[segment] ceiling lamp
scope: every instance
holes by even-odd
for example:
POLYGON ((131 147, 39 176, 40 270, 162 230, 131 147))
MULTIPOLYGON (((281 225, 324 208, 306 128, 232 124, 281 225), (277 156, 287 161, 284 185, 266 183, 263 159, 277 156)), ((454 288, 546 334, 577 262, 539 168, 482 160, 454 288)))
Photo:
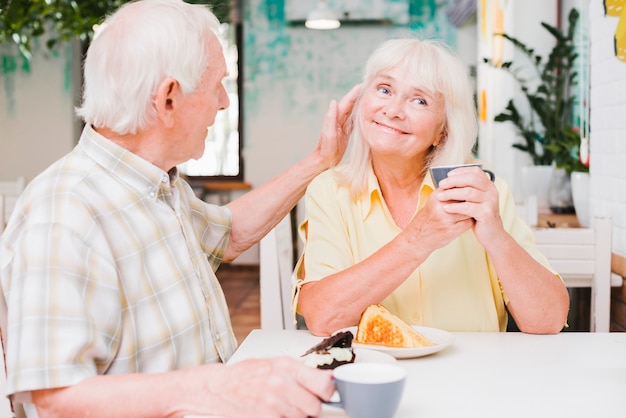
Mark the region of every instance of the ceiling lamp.
POLYGON ((336 15, 327 5, 326 0, 319 0, 316 7, 309 13, 305 22, 305 26, 310 29, 325 30, 334 29, 339 28, 341 24, 336 15))

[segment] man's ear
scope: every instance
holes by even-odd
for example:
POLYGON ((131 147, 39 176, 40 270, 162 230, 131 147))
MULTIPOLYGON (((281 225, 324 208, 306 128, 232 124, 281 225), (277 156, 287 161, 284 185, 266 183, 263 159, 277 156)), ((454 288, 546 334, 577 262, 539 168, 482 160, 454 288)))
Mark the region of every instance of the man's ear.
POLYGON ((157 113, 157 118, 168 128, 173 126, 176 111, 178 111, 179 101, 182 96, 180 85, 176 79, 168 77, 159 84, 154 101, 155 108, 157 113))

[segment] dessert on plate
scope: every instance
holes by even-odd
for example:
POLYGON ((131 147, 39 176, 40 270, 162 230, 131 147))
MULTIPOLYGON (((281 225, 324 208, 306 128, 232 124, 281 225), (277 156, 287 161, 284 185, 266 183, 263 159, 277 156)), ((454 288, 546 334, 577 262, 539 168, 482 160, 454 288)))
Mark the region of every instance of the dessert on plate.
POLYGON ((433 346, 434 344, 417 331, 411 326, 379 304, 375 304, 367 307, 361 316, 356 333, 355 342, 362 344, 375 345, 382 345, 387 347, 402 348, 415 348, 433 346))
POLYGON ((356 356, 352 347, 353 334, 349 331, 340 331, 318 343, 301 356, 307 365, 321 369, 333 369, 343 364, 354 363, 356 356))

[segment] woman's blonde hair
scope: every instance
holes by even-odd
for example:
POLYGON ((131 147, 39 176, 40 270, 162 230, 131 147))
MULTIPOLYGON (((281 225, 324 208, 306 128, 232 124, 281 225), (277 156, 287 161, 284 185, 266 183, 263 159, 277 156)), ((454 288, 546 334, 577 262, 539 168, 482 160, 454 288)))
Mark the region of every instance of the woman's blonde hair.
MULTIPOLYGON (((363 89, 370 85, 373 78, 382 72, 401 64, 406 74, 412 76, 411 82, 435 94, 440 93, 444 99, 444 124, 445 136, 439 145, 431 148, 424 170, 431 166, 466 163, 473 159, 472 151, 477 137, 477 120, 472 86, 468 74, 467 66, 454 55, 445 44, 435 40, 422 40, 410 38, 387 40, 373 52, 366 64, 363 79, 363 89)), ((367 191, 368 172, 371 165, 370 147, 364 139, 361 124, 362 117, 360 102, 363 94, 362 90, 352 115, 354 122, 354 128, 344 160, 338 167, 341 184, 350 187, 352 198, 356 200, 367 191)))

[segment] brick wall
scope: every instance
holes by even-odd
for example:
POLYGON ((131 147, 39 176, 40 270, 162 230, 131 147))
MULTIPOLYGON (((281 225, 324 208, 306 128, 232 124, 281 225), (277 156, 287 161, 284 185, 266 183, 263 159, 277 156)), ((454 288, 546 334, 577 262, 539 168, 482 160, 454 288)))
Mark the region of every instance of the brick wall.
MULTIPOLYGON (((610 216, 613 221, 613 252, 622 257, 626 256, 626 62, 619 61, 614 55, 614 37, 619 18, 605 15, 602 0, 590 0, 589 5, 590 40, 591 44, 590 52, 591 114, 590 122, 591 132, 591 161, 590 166, 591 180, 591 214, 598 216, 610 216)), ((612 290, 611 327, 612 331, 626 331, 626 285, 612 290)))

